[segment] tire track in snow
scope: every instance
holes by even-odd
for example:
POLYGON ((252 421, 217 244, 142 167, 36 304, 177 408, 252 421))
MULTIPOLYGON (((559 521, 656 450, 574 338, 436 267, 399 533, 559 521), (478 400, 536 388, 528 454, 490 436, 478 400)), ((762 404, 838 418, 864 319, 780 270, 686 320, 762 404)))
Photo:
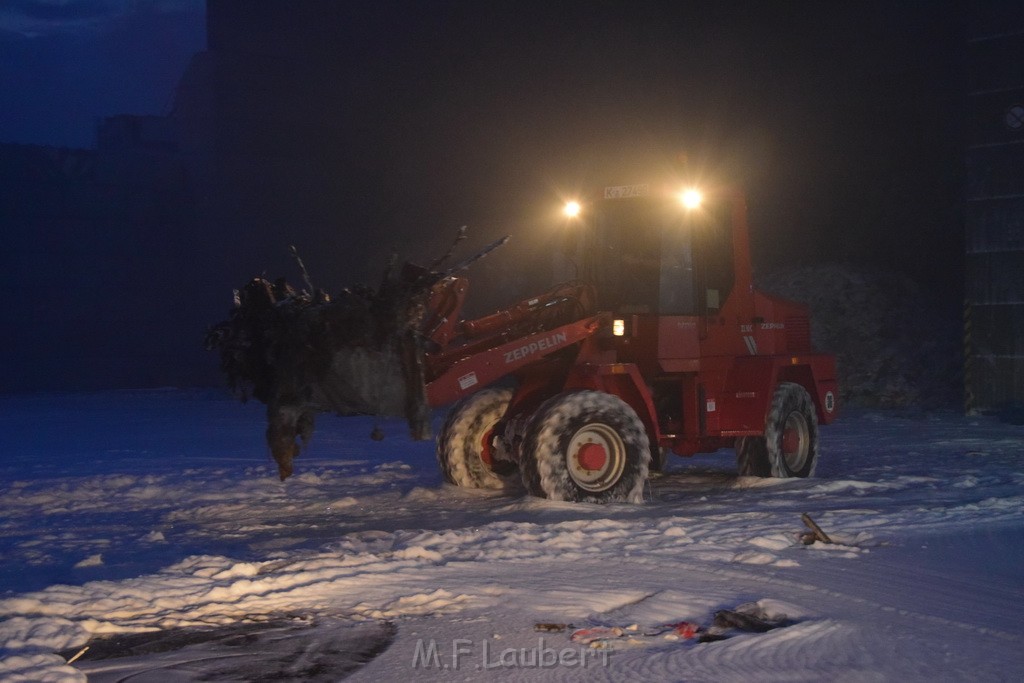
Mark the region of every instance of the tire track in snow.
POLYGON ((850 672, 853 658, 836 657, 837 652, 863 650, 867 644, 852 627, 828 620, 793 625, 761 634, 740 635, 723 641, 663 648, 654 656, 645 657, 640 653, 610 670, 605 680, 614 681, 621 673, 619 668, 635 672, 635 680, 673 680, 726 682, 733 681, 745 683, 771 678, 766 672, 786 672, 780 678, 789 681, 814 681, 842 679, 835 674, 841 671, 850 672))

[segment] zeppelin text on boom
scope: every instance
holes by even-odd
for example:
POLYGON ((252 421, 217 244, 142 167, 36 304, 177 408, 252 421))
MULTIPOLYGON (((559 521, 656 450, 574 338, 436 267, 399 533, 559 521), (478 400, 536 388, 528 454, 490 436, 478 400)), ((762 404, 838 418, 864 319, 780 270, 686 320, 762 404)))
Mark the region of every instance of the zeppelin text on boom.
POLYGON ((553 334, 510 351, 505 352, 504 359, 506 364, 510 364, 538 352, 553 348, 567 341, 567 334, 563 332, 553 334))

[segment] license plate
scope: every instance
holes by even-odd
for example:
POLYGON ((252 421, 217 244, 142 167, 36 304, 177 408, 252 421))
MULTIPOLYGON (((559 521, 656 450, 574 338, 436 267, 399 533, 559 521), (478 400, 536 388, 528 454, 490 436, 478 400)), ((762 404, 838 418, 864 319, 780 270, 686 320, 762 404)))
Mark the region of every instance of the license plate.
POLYGON ((634 185, 610 186, 604 188, 604 199, 610 199, 628 198, 646 196, 649 194, 649 184, 636 184, 634 185))

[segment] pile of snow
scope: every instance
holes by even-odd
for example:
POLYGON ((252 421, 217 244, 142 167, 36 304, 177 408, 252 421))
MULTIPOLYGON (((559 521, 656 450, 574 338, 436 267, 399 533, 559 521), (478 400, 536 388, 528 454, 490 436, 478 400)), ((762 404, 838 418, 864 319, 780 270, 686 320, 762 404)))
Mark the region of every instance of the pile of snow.
POLYGON ((759 285, 763 290, 810 306, 812 317, 812 339, 818 349, 836 354, 841 397, 846 405, 894 407, 917 406, 928 408, 957 405, 962 394, 962 347, 960 322, 936 311, 934 302, 910 279, 898 273, 836 264, 803 267, 776 272, 759 279, 759 285))

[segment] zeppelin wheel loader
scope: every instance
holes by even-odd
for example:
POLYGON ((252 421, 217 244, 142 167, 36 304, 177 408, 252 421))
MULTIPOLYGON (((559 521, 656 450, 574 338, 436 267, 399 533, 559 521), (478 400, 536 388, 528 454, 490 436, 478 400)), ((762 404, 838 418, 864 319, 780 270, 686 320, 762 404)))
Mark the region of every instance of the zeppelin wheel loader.
POLYGON ((447 482, 463 487, 498 488, 517 473, 530 494, 557 500, 597 502, 641 501, 649 470, 662 468, 669 453, 686 456, 735 447, 740 475, 764 477, 812 477, 819 456, 818 429, 838 415, 835 358, 812 349, 808 308, 755 290, 752 280, 746 204, 741 194, 725 191, 704 194, 640 184, 607 187, 590 201, 573 202, 565 255, 578 271, 579 279, 474 321, 459 319, 469 281, 453 275, 437 283, 430 292, 422 327, 427 402, 433 406, 453 404, 437 440, 437 459, 447 482))
POLYGON ((765 477, 805 477, 813 475, 818 458, 818 428, 837 417, 835 358, 812 349, 808 308, 755 290, 752 282, 746 207, 742 195, 728 191, 679 193, 674 188, 640 184, 607 187, 588 201, 571 202, 562 257, 575 277, 544 293, 472 321, 461 316, 470 281, 463 274, 468 266, 503 244, 503 239, 444 271, 436 269, 452 252, 426 269, 410 264, 387 271, 379 289, 351 288, 332 296, 316 288, 294 250, 308 289, 296 290, 285 281, 256 278, 236 292, 230 318, 210 328, 206 346, 219 351, 228 383, 243 400, 252 395, 267 405, 267 441, 282 480, 293 474, 293 460, 313 432, 316 413, 405 415, 415 439, 430 438, 430 408, 452 406, 437 441, 437 459, 446 481, 463 487, 498 488, 518 476, 533 495, 559 500, 600 502, 641 500, 650 469, 661 469, 670 453, 686 456, 734 447, 741 475, 765 477))

